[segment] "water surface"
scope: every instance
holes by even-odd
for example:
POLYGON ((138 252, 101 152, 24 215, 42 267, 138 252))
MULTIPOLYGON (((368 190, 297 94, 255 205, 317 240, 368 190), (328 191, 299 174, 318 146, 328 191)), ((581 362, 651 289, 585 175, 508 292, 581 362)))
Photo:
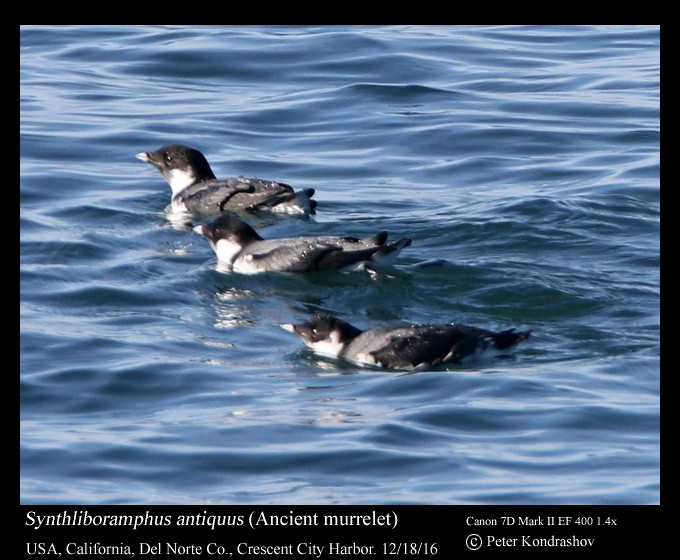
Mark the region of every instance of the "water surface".
POLYGON ((660 501, 659 254, 659 27, 96 27, 21 27, 20 327, 21 503, 183 503, 648 504, 660 501), (383 230, 414 240, 390 274, 229 275, 216 271, 214 255, 203 238, 170 222, 164 212, 171 192, 160 175, 133 155, 170 142, 186 143, 204 152, 218 176, 248 174, 317 189, 318 214, 310 219, 249 216, 264 237, 318 234, 364 236, 383 230), (410 374, 372 370, 317 358, 277 325, 330 311, 364 328, 411 322, 464 322, 488 328, 533 328, 534 334, 511 358, 410 374), (437 259, 442 266, 416 266, 437 259))

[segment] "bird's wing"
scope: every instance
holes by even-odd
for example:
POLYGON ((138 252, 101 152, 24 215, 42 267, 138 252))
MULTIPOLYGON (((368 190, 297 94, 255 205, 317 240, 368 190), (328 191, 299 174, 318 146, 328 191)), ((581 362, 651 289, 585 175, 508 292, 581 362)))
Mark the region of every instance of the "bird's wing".
POLYGON ((222 212, 232 199, 243 196, 247 197, 252 195, 255 189, 253 185, 238 178, 232 178, 228 179, 218 179, 201 182, 186 188, 176 195, 175 201, 179 203, 183 203, 188 212, 210 214, 222 212))
POLYGON ((452 326, 442 325, 444 326, 427 326, 417 327, 414 331, 409 328, 408 334, 400 335, 396 332, 383 347, 370 353, 378 363, 384 367, 401 369, 405 368, 412 369, 436 365, 446 362, 455 362, 474 352, 481 339, 480 333, 468 333, 452 326))
POLYGON ((294 190, 288 185, 283 183, 255 178, 241 177, 235 179, 251 186, 252 190, 246 193, 240 193, 236 194, 227 201, 224 207, 232 210, 255 208, 259 206, 271 207, 295 196, 294 190))
POLYGON ((342 251, 341 247, 328 241, 318 240, 307 240, 303 238, 296 239, 266 240, 253 244, 243 251, 240 258, 246 266, 258 270, 273 270, 287 272, 299 272, 313 270, 319 270, 319 262, 327 255, 342 251))

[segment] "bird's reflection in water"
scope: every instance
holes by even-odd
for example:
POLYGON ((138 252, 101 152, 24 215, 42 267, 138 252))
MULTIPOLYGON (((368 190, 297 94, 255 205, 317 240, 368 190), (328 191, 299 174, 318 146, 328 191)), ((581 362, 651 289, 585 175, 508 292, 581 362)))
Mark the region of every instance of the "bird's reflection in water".
POLYGON ((253 326, 256 322, 256 313, 252 306, 248 306, 247 301, 248 299, 256 296, 255 292, 247 289, 231 287, 216 292, 214 300, 215 319, 213 324, 216 328, 223 329, 230 329, 242 326, 253 326))

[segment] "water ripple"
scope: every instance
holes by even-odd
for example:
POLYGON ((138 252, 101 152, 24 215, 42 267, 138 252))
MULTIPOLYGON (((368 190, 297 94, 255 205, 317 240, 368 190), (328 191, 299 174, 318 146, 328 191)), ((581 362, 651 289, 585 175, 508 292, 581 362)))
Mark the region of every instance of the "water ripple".
POLYGON ((659 503, 660 211, 660 28, 639 26, 198 26, 22 26, 20 36, 20 308, 21 502, 62 503, 659 503), (217 175, 253 175, 317 189, 318 215, 302 220, 252 214, 245 217, 266 237, 372 234, 381 230, 414 239, 389 273, 238 276, 218 271, 212 249, 185 224, 170 223, 165 212, 171 192, 160 174, 134 158, 134 153, 179 141, 203 150, 217 175), (385 372, 319 358, 278 325, 331 311, 365 329, 390 324, 460 321, 495 329, 533 328, 533 336, 508 359, 453 365, 447 371, 385 372))

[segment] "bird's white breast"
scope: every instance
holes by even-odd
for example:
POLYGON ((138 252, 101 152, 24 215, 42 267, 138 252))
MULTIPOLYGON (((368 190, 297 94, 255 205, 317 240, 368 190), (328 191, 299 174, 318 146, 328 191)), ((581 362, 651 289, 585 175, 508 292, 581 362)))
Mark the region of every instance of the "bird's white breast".
MULTIPOLYGON (((218 259, 223 262, 233 265, 238 255, 242 250, 242 246, 238 243, 229 239, 223 238, 216 241, 214 249, 218 259)), ((241 258, 239 262, 243 260, 241 258)))
POLYGON ((341 342, 339 334, 337 331, 332 331, 327 339, 316 341, 307 342, 308 346, 318 354, 333 358, 338 357, 345 347, 345 344, 341 342))
POLYGON ((173 197, 175 196, 185 188, 195 183, 196 179, 195 175, 192 171, 184 169, 171 169, 166 172, 166 178, 171 188, 173 197))

